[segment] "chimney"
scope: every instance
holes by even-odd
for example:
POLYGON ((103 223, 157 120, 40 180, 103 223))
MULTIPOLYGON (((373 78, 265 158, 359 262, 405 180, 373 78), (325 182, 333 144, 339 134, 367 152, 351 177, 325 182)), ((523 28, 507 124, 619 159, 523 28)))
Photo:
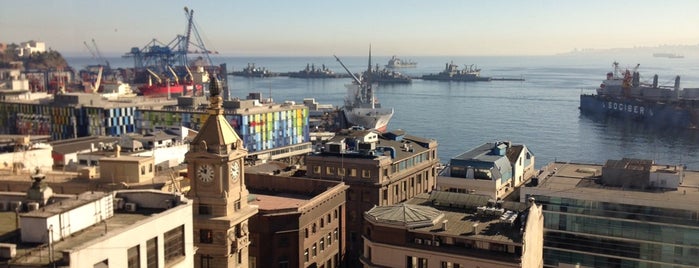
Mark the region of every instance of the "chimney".
POLYGON ((115 158, 119 158, 120 156, 121 146, 118 144, 116 144, 115 149, 115 158))
POLYGON ((448 220, 444 220, 442 223, 442 227, 441 229, 442 231, 446 231, 447 229, 447 224, 448 220))
POLYGON ((473 231, 474 234, 478 234, 480 232, 479 228, 479 224, 477 223, 475 223, 472 225, 473 231))

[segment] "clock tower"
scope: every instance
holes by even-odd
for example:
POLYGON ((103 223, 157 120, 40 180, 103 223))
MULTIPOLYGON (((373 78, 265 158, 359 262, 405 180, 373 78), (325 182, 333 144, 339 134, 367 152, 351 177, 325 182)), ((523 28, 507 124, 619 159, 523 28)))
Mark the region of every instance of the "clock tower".
POLYGON ((212 76, 208 111, 209 115, 196 137, 191 141, 189 152, 185 155, 191 187, 188 195, 194 202, 194 220, 193 224, 195 245, 198 249, 195 256, 195 267, 248 267, 248 247, 249 243, 248 224, 248 219, 258 212, 257 206, 248 205, 248 191, 245 186, 244 169, 244 158, 248 155, 240 138, 224 117, 218 81, 212 76))

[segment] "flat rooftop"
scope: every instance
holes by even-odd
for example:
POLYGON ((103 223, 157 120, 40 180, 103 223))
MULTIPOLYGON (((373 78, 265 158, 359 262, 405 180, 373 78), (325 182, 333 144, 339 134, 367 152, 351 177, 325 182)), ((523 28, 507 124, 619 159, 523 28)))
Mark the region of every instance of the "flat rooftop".
POLYGON ((552 196, 566 197, 584 200, 592 200, 615 203, 659 207, 664 207, 689 210, 696 210, 699 202, 699 171, 685 171, 683 181, 678 189, 654 189, 650 190, 632 189, 608 186, 604 186, 595 182, 602 172, 602 165, 596 164, 564 163, 556 162, 539 177, 539 186, 521 188, 522 192, 552 196))
MULTIPOLYGON (((501 244, 518 245, 522 243, 522 238, 519 232, 519 226, 515 226, 508 223, 501 222, 499 217, 485 216, 476 215, 475 213, 470 213, 463 209, 447 209, 441 206, 433 206, 429 194, 424 193, 406 201, 406 204, 422 205, 436 208, 444 214, 444 219, 448 221, 446 230, 442 229, 440 223, 430 226, 412 229, 413 232, 427 233, 437 235, 451 236, 452 237, 467 236, 475 240, 488 241, 496 242, 501 244), (474 232, 474 224, 478 224, 478 232, 474 232)), ((459 194, 463 196, 468 194, 459 194)))
MULTIPOLYGON (((54 262, 59 260, 63 257, 60 252, 73 249, 82 248, 88 246, 92 241, 96 242, 108 235, 119 233, 133 226, 138 222, 147 219, 153 214, 158 213, 163 211, 163 209, 148 209, 138 208, 136 212, 128 213, 116 213, 101 224, 94 225, 72 235, 60 241, 54 243, 54 262)), ((40 244, 30 243, 17 243, 17 256, 11 260, 16 264, 36 264, 45 265, 49 263, 49 255, 48 248, 40 244)), ((11 234, 16 231, 15 224, 16 216, 14 212, 0 212, 0 238, 7 241, 0 241, 7 243, 16 243, 11 234)))
POLYGON ((308 203, 314 196, 303 195, 299 194, 293 194, 281 193, 273 195, 256 192, 252 189, 249 194, 254 195, 254 199, 250 204, 258 205, 260 211, 267 211, 271 212, 276 211, 295 211, 302 206, 308 203))

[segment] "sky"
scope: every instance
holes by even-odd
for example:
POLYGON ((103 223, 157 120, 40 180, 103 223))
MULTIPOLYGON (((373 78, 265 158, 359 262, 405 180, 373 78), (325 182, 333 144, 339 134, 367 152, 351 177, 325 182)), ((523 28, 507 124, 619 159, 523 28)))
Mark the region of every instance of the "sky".
POLYGON ((94 40, 104 55, 122 55, 134 47, 142 48, 154 39, 167 44, 178 35, 184 35, 187 24, 184 7, 194 10, 195 24, 206 47, 223 55, 238 56, 325 56, 329 55, 364 56, 371 44, 373 55, 434 56, 552 55, 579 49, 599 49, 670 45, 699 45, 699 0, 654 1, 638 0, 633 1, 499 0, 476 1, 462 0, 400 0, 363 0, 341 1, 326 0, 290 1, 245 1, 121 0, 117 1, 89 0, 82 1, 26 0, 21 1, 3 1, 0 11, 0 43, 19 43, 32 40, 45 42, 47 46, 66 55, 91 55, 84 43, 94 40))

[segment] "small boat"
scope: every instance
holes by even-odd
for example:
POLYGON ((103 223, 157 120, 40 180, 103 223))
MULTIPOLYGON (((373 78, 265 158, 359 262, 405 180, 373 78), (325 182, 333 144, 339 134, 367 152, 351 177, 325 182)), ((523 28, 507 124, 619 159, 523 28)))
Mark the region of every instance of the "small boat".
POLYGON ((394 55, 388 62, 388 63, 385 68, 412 68, 416 67, 417 63, 413 61, 410 60, 404 61, 400 59, 396 56, 394 55))

